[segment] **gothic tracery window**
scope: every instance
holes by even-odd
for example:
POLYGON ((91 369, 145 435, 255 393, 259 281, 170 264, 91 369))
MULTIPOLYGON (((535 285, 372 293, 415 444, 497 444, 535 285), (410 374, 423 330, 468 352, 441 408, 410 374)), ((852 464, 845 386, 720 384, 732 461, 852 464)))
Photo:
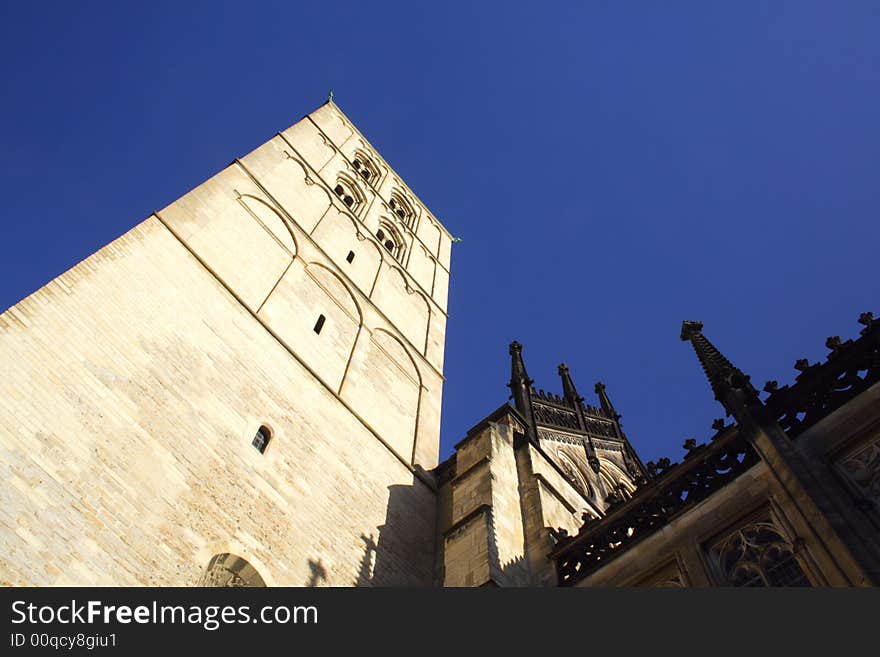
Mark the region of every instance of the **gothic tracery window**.
POLYGON ((876 514, 880 513, 880 437, 870 442, 853 449, 837 460, 836 467, 857 495, 857 505, 867 511, 871 511, 876 514))
POLYGON ((725 584, 730 586, 757 587, 778 587, 811 586, 796 557, 792 546, 784 537, 774 524, 765 521, 751 523, 733 532, 716 547, 715 552, 721 570, 725 578, 725 584))

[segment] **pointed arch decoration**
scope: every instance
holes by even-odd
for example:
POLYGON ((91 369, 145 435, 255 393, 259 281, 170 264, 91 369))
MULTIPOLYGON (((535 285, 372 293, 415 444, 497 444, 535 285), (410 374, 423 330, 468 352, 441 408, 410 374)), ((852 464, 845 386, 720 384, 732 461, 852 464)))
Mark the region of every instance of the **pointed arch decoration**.
POLYGON ((336 195, 349 210, 355 214, 359 214, 366 204, 366 195, 360 187, 359 183, 351 176, 344 172, 340 172, 337 176, 333 191, 336 195))
POLYGON ((595 501, 595 492, 593 488, 584 476, 577 464, 562 449, 557 449, 556 453, 561 468, 566 475, 568 480, 581 495, 586 499, 591 501, 595 501))
POLYGON ((274 236, 279 243, 283 246, 295 257, 298 251, 298 244, 296 236, 288 221, 267 201, 251 194, 239 194, 238 200, 251 215, 269 232, 274 236))

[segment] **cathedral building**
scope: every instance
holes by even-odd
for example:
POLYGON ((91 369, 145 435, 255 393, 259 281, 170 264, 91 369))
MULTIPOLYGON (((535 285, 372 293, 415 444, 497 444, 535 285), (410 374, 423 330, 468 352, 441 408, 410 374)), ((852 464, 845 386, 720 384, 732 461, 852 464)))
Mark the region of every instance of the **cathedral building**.
POLYGON ((559 365, 559 394, 537 389, 527 373, 522 344, 511 343, 510 399, 468 430, 449 459, 438 464, 447 297, 452 236, 332 101, 311 113, 0 315, 0 468, 0 581, 5 585, 287 586, 550 586, 877 585, 880 580, 880 324, 865 312, 858 339, 831 338, 826 363, 797 363, 801 373, 791 385, 767 384, 765 399, 704 335, 698 322, 684 322, 681 338, 692 344, 713 393, 733 422, 718 421, 704 443, 689 439, 682 464, 641 462, 602 383, 587 403, 566 365, 559 365))

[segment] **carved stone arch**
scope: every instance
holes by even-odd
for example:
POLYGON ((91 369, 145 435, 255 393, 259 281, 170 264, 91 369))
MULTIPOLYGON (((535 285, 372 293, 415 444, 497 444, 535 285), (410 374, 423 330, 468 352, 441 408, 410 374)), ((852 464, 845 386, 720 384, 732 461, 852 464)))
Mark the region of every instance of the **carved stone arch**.
POLYGON ((279 586, 283 583, 275 579, 275 574, 269 563, 264 561, 249 548, 234 538, 227 538, 223 540, 211 540, 196 551, 195 561, 199 566, 200 578, 204 573, 204 569, 212 558, 220 554, 228 553, 242 557, 254 566, 264 581, 267 587, 279 586))
POLYGON ((239 200, 245 207, 267 230, 273 234, 283 246, 289 250, 294 257, 298 252, 298 242, 295 234, 289 223, 275 207, 265 200, 251 194, 244 193, 239 196, 239 200))
POLYGON ((229 553, 217 555, 211 559, 199 583, 200 586, 209 587, 266 587, 265 583, 259 573, 248 561, 237 555, 229 553))
POLYGON ((420 222, 419 230, 421 239, 435 255, 439 253, 439 250, 442 232, 438 223, 429 216, 427 221, 420 222))
POLYGON ((362 140, 358 140, 360 144, 355 149, 351 158, 351 164, 357 175, 366 181, 375 188, 378 186, 382 179, 382 171, 378 163, 378 159, 374 153, 364 144, 362 140))
POLYGON ((336 183, 333 188, 334 192, 348 209, 357 215, 366 205, 367 197, 360 184, 353 176, 344 171, 337 174, 336 183))
POLYGON ((607 458, 599 457, 600 465, 600 476, 604 475, 607 481, 609 482, 613 489, 617 490, 619 486, 623 486, 627 494, 631 495, 635 492, 635 488, 628 474, 614 462, 607 458))
POLYGON ((375 328, 371 334, 371 338, 379 348, 383 350, 418 387, 422 388, 422 379, 419 368, 416 361, 410 353, 406 346, 397 336, 383 328, 375 328))
POLYGON ((398 265, 389 263, 390 268, 397 272, 401 279, 406 290, 409 295, 417 295, 424 304, 426 311, 426 318, 430 318, 433 311, 428 297, 420 290, 410 284, 408 276, 404 269, 398 265))
POLYGON ((408 294, 412 294, 415 291, 409 283, 405 270, 396 263, 390 262, 388 266, 389 270, 398 276, 404 288, 408 294))
POLYGON ((600 469, 598 473, 598 479, 602 489, 602 497, 605 497, 611 494, 616 488, 616 483, 613 478, 609 475, 605 466, 607 462, 606 460, 600 458, 600 469))
POLYGON ((402 224, 411 229, 414 228, 415 222, 418 217, 418 205, 410 195, 406 193, 402 187, 398 183, 391 191, 388 205, 389 209, 402 224))
POLYGON ((325 185, 316 183, 316 179, 309 174, 309 167, 298 157, 285 148, 281 148, 282 159, 269 169, 258 173, 260 183, 271 196, 287 213, 300 228, 308 234, 332 204, 331 195, 325 185))
POLYGON ((369 243, 372 247, 376 249, 380 259, 380 262, 384 262, 386 257, 387 253, 378 242, 375 237, 365 234, 359 233, 360 236, 359 239, 363 239, 364 243, 369 243))
POLYGON ((308 188, 321 191, 330 203, 330 197, 327 193, 322 185, 316 185, 315 179, 309 174, 309 166, 301 159, 298 156, 290 154, 286 149, 283 153, 287 162, 298 167, 304 185, 308 188))
POLYGON ((569 456, 561 449, 557 449, 557 456, 561 468, 566 474, 568 479, 579 493, 587 500, 595 501, 595 492, 593 488, 573 459, 569 456))
POLYGON ((407 247, 404 237, 404 235, 396 225, 397 221, 382 216, 379 221, 379 226, 375 234, 376 238, 381 244, 385 251, 401 262, 403 262, 407 247))
POLYGON ((415 359, 405 343, 389 330, 376 327, 366 340, 360 340, 340 394, 395 453, 408 462, 412 457, 418 426, 418 420, 423 388, 421 374, 415 359))
POLYGON ((431 316, 433 312, 428 296, 418 289, 413 288, 413 293, 419 296, 424 304, 427 312, 427 317, 429 321, 431 316))
POLYGON ((246 559, 235 553, 225 552, 216 554, 211 558, 197 584, 201 587, 267 587, 266 582, 256 567, 246 559))
POLYGON ((423 294, 413 297, 417 290, 409 284, 407 276, 403 269, 396 265, 396 261, 388 259, 382 269, 371 297, 376 305, 388 318, 399 332, 422 354, 425 348, 430 320, 430 306, 423 294))
POLYGON ((297 166, 301 169, 301 174, 304 182, 309 185, 314 184, 314 182, 308 172, 308 166, 297 156, 292 154, 285 149, 283 152, 284 157, 288 162, 297 166))
POLYGON ((349 287, 338 274, 319 262, 308 262, 306 266, 306 272, 327 294, 333 298, 342 309, 359 327, 363 325, 363 313, 359 303, 349 287))

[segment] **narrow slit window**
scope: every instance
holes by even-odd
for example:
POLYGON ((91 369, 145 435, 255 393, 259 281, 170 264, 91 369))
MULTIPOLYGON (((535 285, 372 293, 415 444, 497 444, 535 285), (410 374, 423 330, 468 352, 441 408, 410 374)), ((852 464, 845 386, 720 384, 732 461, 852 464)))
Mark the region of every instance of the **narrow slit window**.
POLYGON ((348 263, 352 263, 355 257, 355 255, 353 251, 349 251, 348 256, 347 254, 346 260, 348 263))
POLYGON ((314 328, 314 332, 319 335, 325 323, 325 317, 322 313, 318 318, 316 322, 314 328))
POLYGON ((252 443, 253 447, 258 450, 261 454, 264 453, 271 438, 271 431, 264 425, 259 428, 254 437, 252 443))

